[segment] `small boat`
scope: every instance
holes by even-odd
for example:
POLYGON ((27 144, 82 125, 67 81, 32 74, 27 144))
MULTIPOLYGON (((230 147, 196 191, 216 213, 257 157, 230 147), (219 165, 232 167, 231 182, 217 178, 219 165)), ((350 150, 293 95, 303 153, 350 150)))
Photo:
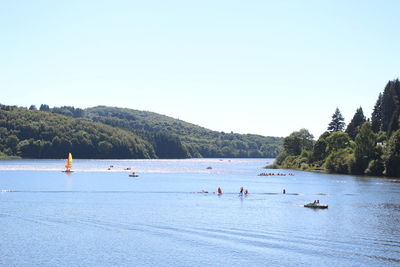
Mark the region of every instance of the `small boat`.
POLYGON ((309 204, 305 204, 304 207, 318 209, 324 209, 328 208, 328 205, 327 204, 313 203, 307 203, 309 204))
POLYGON ((67 162, 65 166, 66 170, 62 172, 68 173, 72 173, 73 171, 71 170, 72 166, 72 155, 70 152, 68 155, 67 162))
POLYGON ((139 175, 134 172, 133 171, 130 175, 129 173, 129 177, 139 177, 139 175))

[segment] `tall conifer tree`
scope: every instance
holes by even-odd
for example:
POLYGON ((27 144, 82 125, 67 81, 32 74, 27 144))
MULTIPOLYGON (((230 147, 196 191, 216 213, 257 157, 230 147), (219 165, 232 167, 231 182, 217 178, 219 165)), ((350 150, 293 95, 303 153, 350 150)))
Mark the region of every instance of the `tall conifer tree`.
POLYGON ((384 90, 382 98, 382 125, 381 129, 389 134, 399 128, 398 121, 400 105, 399 101, 400 95, 400 83, 398 79, 388 82, 384 90))
POLYGON ((332 116, 332 120, 329 124, 327 130, 329 132, 343 132, 345 126, 344 119, 339 109, 337 107, 335 111, 335 112, 332 116))
POLYGON ((371 122, 372 130, 376 133, 380 131, 382 126, 382 93, 380 93, 376 102, 373 112, 371 116, 371 122))
POLYGON ((358 127, 360 127, 365 121, 366 123, 366 119, 363 113, 362 107, 361 107, 357 109, 356 112, 351 121, 348 125, 346 129, 346 134, 347 132, 350 137, 353 141, 358 133, 358 127))

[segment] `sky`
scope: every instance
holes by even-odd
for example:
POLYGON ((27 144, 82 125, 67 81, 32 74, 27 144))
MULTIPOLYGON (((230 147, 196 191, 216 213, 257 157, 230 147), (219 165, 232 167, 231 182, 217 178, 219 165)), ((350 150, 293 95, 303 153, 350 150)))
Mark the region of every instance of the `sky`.
POLYGON ((0 104, 25 106, 46 104, 50 106, 73 106, 83 108, 101 105, 114 106, 156 112, 218 131, 257 134, 269 136, 285 136, 304 127, 317 137, 325 131, 336 108, 340 109, 348 124, 357 108, 361 106, 366 116, 370 117, 374 104, 388 81, 399 77, 400 65, 400 1, 310 0, 241 1, 229 0, 176 1, 92 0, 44 1, 0 0, 0 104))

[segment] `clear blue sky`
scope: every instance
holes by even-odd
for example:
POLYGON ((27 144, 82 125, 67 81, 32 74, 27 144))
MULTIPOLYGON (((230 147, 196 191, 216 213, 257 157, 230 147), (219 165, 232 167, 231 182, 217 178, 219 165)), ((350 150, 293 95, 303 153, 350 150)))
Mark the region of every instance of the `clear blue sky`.
POLYGON ((355 1, 347 0, 283 1, 236 1, 232 0, 172 1, 88 1, 0 1, 0 104, 27 106, 45 104, 52 106, 70 105, 83 108, 98 105, 116 106, 157 112, 219 131, 285 136, 301 128, 306 128, 318 137, 326 128, 336 107, 340 109, 348 123, 358 107, 362 106, 366 115, 370 115, 378 95, 388 81, 399 77, 400 65, 400 1, 355 1))

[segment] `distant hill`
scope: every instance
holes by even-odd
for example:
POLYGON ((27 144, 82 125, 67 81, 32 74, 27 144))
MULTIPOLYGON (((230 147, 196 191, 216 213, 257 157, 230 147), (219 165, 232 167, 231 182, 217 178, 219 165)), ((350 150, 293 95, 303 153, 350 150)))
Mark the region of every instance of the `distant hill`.
POLYGON ((79 119, 44 111, 30 110, 22 108, 0 105, 0 157, 13 156, 20 156, 24 158, 65 158, 68 152, 73 152, 74 158, 155 158, 156 156, 152 145, 147 141, 131 132, 126 131, 102 124, 89 121, 83 119, 79 119))
POLYGON ((178 137, 186 149, 190 157, 241 157, 245 158, 250 157, 275 157, 281 150, 282 143, 283 139, 278 137, 267 137, 258 135, 246 134, 227 133, 214 131, 177 119, 151 112, 122 108, 102 106, 98 106, 84 110, 84 118, 134 132, 139 135, 144 137, 148 134, 163 133, 172 136, 178 137))
POLYGON ((227 133, 214 131, 189 123, 166 116, 151 112, 122 108, 101 106, 85 109, 76 108, 68 106, 51 108, 43 103, 38 111, 34 105, 29 108, 0 105, 0 158, 18 156, 25 158, 64 158, 68 152, 72 152, 75 158, 179 158, 202 157, 275 157, 281 150, 283 138, 273 137, 266 137, 258 135, 227 133))

